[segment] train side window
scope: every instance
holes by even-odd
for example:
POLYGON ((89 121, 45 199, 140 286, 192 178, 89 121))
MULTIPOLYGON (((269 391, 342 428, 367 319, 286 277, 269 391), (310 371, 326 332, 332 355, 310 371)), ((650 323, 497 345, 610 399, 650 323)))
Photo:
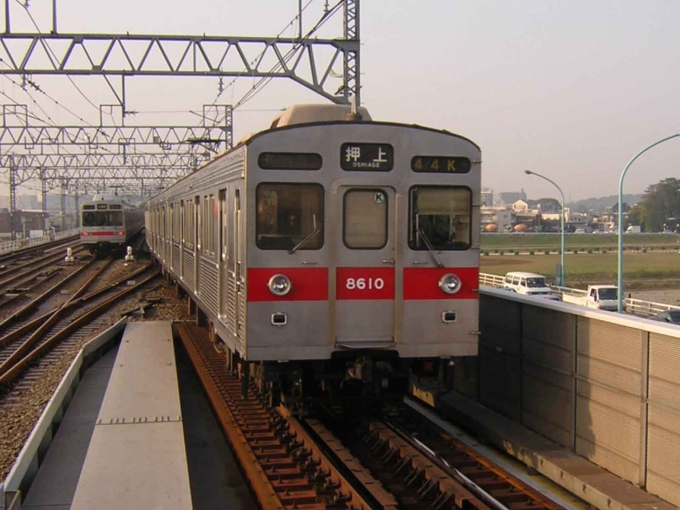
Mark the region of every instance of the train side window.
POLYGON ((324 188, 319 184, 265 183, 258 186, 256 192, 257 211, 256 226, 256 244, 258 248, 265 250, 290 250, 294 248, 301 250, 317 250, 323 247, 324 241, 324 188))
POLYGON ((471 238, 472 192, 468 187, 446 186, 417 186, 410 189, 410 208, 409 247, 414 250, 466 250, 470 248, 471 238))
POLYGON ((354 189, 346 192, 344 196, 343 219, 343 242, 349 249, 381 249, 386 245, 388 233, 388 202, 384 192, 378 189, 354 189))
POLYGON ((200 251, 202 247, 202 233, 202 219, 201 200, 200 196, 194 196, 194 203, 192 209, 192 232, 191 236, 193 240, 194 248, 195 250, 200 251))

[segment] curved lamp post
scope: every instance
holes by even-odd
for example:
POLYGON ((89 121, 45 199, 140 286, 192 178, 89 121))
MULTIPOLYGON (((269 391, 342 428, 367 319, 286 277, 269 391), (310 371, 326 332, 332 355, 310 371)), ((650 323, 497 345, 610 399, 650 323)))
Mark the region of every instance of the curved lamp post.
POLYGON ((627 163, 620 176, 618 194, 618 274, 617 278, 618 294, 618 311, 620 314, 623 310, 623 213, 622 209, 623 193, 623 184, 624 178, 629 168, 637 158, 650 149, 664 142, 680 136, 680 133, 678 133, 662 139, 648 146, 639 152, 627 163))
POLYGON ((561 223, 561 248, 560 252, 561 256, 560 265, 560 278, 559 285, 564 287, 566 274, 565 265, 565 224, 564 226, 565 218, 565 203, 563 191, 554 181, 540 174, 529 170, 523 171, 528 175, 534 175, 547 181, 554 185, 558 190, 561 196, 561 213, 560 217, 561 223))

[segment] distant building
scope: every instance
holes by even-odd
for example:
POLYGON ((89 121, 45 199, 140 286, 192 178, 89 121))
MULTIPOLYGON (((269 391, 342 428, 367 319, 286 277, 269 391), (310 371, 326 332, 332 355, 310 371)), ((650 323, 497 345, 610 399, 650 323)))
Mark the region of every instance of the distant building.
MULTIPOLYGON (((572 211, 569 207, 565 207, 565 223, 587 223, 590 219, 589 214, 575 211, 572 211)), ((554 221, 560 221, 560 213, 558 212, 556 213, 543 213, 542 218, 547 220, 554 221)), ((603 215, 605 217, 607 216, 603 215)))
POLYGON ((526 201, 527 197, 524 189, 520 189, 522 190, 518 192, 501 192, 499 196, 499 200, 501 205, 509 205, 513 204, 519 200, 526 201))
POLYGON ((494 194, 493 190, 484 188, 486 189, 482 189, 481 194, 481 206, 484 207, 492 207, 494 204, 494 194))
MULTIPOLYGON (((49 215, 40 210, 24 210, 22 211, 16 211, 13 222, 14 226, 14 231, 21 237, 25 231, 27 233, 32 230, 45 230, 49 215)), ((11 236, 12 228, 12 224, 11 213, 7 208, 0 210, 0 234, 4 237, 11 236)))
POLYGON ((483 231, 494 231, 493 225, 496 232, 505 232, 511 229, 514 221, 514 215, 513 211, 499 206, 481 206, 481 223, 483 231))
POLYGON ((523 214, 525 214, 529 212, 529 208, 528 203, 521 199, 516 201, 511 205, 512 210, 516 213, 523 214))

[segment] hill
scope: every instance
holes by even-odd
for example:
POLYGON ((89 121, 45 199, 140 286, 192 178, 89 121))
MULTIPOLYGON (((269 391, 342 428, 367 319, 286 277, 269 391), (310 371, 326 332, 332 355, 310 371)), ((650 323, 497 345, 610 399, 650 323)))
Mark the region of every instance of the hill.
MULTIPOLYGON (((592 210, 596 212, 603 212, 616 204, 618 200, 618 196, 614 195, 596 198, 590 198, 573 202, 567 204, 573 211, 587 211, 592 210)), ((623 202, 631 206, 640 202, 643 198, 643 194, 623 194, 623 202)))

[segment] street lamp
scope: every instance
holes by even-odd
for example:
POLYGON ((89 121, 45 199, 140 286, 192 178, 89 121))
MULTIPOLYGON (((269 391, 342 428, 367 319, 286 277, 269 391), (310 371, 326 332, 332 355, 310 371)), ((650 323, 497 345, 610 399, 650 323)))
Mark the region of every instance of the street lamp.
POLYGON ((560 261, 559 282, 559 286, 564 286, 566 282, 565 257, 565 203, 563 191, 554 181, 540 174, 529 170, 525 170, 526 175, 534 175, 547 181, 554 185, 558 190, 561 196, 561 213, 560 217, 561 229, 561 248, 560 253, 561 257, 560 261))
POLYGON ((680 136, 680 133, 678 133, 662 139, 648 146, 639 152, 627 163, 620 176, 618 194, 618 273, 617 277, 618 295, 618 313, 623 312, 623 225, 623 213, 622 209, 623 195, 623 184, 624 178, 629 168, 637 158, 650 149, 664 142, 680 136))

